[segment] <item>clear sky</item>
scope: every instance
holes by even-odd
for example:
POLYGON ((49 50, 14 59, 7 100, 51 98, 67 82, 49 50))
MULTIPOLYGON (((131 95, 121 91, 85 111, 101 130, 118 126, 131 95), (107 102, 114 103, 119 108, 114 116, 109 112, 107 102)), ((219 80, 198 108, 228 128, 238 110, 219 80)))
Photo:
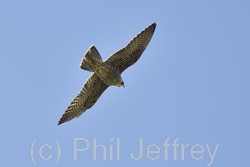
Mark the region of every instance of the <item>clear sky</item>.
POLYGON ((250 15, 250 2, 245 0, 238 1, 228 0, 206 0, 172 1, 163 0, 147 1, 103 1, 99 0, 89 1, 30 1, 12 1, 2 0, 0 4, 0 53, 1 57, 0 66, 1 85, 0 90, 1 113, 0 122, 0 166, 56 166, 60 167, 103 166, 135 167, 140 166, 171 166, 204 167, 208 166, 247 167, 250 163, 250 135, 249 131, 250 123, 250 15), (149 45, 137 63, 125 71, 122 75, 126 88, 109 87, 92 108, 88 110, 80 117, 59 126, 57 124, 61 116, 69 104, 78 93, 91 73, 80 69, 79 65, 83 55, 90 45, 94 44, 104 60, 113 53, 123 47, 135 36, 153 22, 157 23, 156 31, 149 45))

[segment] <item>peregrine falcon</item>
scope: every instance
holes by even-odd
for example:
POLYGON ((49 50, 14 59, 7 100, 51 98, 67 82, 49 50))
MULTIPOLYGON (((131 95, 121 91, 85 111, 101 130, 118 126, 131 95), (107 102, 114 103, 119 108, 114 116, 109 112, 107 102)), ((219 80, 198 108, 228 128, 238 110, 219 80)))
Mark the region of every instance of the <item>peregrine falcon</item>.
POLYGON ((89 50, 85 53, 80 65, 81 69, 89 71, 93 73, 84 85, 80 92, 70 104, 62 116, 58 123, 58 125, 71 120, 78 117, 88 109, 92 107, 101 95, 109 86, 113 86, 124 87, 124 81, 122 80, 121 73, 127 68, 135 63, 140 57, 143 52, 146 48, 150 41, 154 33, 156 27, 156 23, 153 23, 150 25, 131 40, 127 46, 118 51, 112 55, 106 60, 103 62, 101 57, 94 45, 90 46, 89 50))

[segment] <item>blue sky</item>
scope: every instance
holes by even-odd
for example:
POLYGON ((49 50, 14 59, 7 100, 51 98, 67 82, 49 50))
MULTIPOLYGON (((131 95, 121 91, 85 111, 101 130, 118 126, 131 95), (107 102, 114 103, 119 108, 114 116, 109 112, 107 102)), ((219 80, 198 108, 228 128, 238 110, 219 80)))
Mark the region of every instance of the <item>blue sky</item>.
POLYGON ((0 166, 55 166, 61 167, 72 166, 190 166, 194 167, 211 166, 215 167, 228 166, 233 167, 238 166, 245 167, 249 165, 250 145, 249 129, 250 125, 250 78, 250 1, 217 1, 213 0, 201 1, 194 0, 188 1, 129 1, 33 1, 29 1, 0 1, 0 16, 1 24, 0 28, 1 82, 0 93, 1 109, 0 128, 1 132, 0 153, 0 166), (79 65, 83 55, 90 45, 94 44, 104 60, 110 55, 126 45, 129 41, 152 22, 156 22, 157 26, 154 36, 139 61, 133 66, 127 69, 122 75, 126 88, 111 87, 107 89, 94 106, 88 110, 79 118, 58 126, 58 121, 71 101, 76 96, 91 73, 80 69, 79 65))

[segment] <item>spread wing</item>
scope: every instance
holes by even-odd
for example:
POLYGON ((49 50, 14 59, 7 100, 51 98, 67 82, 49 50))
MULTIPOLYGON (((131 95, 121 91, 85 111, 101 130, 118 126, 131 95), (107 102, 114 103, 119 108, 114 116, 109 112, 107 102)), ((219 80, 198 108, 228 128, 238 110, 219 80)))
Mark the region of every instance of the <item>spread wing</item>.
POLYGON ((97 75, 93 73, 87 81, 80 92, 76 97, 70 104, 68 108, 67 108, 65 112, 62 116, 58 124, 59 125, 70 120, 80 116, 80 115, 88 109, 92 107, 101 95, 108 87, 108 85, 103 82, 97 75))
POLYGON ((154 33, 156 25, 156 23, 153 23, 136 36, 135 38, 130 41, 128 45, 112 55, 108 58, 105 62, 117 70, 121 73, 127 68, 135 63, 140 57, 143 52, 146 48, 150 41, 154 33))

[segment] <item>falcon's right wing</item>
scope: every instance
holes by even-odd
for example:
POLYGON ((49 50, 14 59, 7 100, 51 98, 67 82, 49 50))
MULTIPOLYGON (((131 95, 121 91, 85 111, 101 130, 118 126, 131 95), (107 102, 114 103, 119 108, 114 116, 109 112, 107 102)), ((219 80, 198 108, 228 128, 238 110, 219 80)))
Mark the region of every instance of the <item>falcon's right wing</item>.
POLYGON ((128 45, 112 55, 104 62, 110 65, 121 73, 127 68, 135 63, 140 57, 143 52, 146 48, 150 41, 154 33, 156 27, 156 23, 153 23, 141 32, 135 37, 130 41, 128 45))

